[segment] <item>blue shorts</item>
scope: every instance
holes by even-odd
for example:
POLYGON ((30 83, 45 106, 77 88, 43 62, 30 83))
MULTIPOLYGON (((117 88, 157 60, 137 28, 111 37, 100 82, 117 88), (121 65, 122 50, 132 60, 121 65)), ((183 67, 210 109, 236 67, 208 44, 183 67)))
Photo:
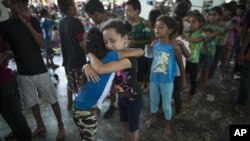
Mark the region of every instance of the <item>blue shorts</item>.
POLYGON ((134 101, 128 101, 123 99, 119 97, 118 100, 118 105, 120 117, 120 121, 123 122, 128 122, 129 128, 129 130, 131 133, 139 129, 139 120, 140 114, 142 107, 142 97, 139 98, 134 101))
POLYGON ((210 68, 214 58, 215 57, 211 55, 201 54, 200 55, 199 67, 202 71, 209 72, 210 68))

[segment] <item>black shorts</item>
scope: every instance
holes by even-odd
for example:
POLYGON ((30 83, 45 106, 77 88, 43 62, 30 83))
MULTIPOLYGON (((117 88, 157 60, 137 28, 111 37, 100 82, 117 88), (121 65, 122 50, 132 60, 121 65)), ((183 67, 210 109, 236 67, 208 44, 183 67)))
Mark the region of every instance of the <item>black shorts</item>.
POLYGON ((129 131, 132 132, 133 132, 139 129, 139 120, 140 114, 142 107, 142 97, 139 98, 134 101, 132 101, 124 100, 123 98, 119 97, 118 100, 118 105, 120 117, 120 121, 123 122, 128 122, 129 127, 129 131))

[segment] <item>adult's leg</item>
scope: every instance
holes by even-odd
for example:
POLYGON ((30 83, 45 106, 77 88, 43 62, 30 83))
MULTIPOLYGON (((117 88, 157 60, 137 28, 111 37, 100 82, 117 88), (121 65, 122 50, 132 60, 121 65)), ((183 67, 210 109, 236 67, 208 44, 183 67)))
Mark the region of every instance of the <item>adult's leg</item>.
POLYGON ((64 126, 62 121, 60 108, 58 102, 54 103, 56 104, 51 104, 52 108, 57 120, 58 124, 58 133, 56 139, 58 141, 62 140, 65 136, 64 126))
MULTIPOLYGON (((50 103, 57 120, 58 124, 58 133, 56 139, 58 141, 63 139, 65 135, 64 130, 63 121, 62 123, 61 113, 57 98, 57 93, 55 88, 52 82, 48 73, 38 74, 39 82, 34 82, 37 88, 39 93, 43 99, 44 99, 49 103, 50 103)), ((36 110, 40 108, 39 107, 37 104, 36 109, 36 110)), ((35 113, 38 114, 38 113, 39 112, 35 113)), ((40 110, 39 111, 40 113, 40 110)))
POLYGON ((37 93, 37 88, 34 82, 39 82, 37 78, 39 77, 38 75, 32 76, 26 76, 18 75, 18 82, 20 90, 21 96, 22 99, 25 106, 29 108, 31 108, 33 114, 35 118, 37 125, 36 129, 33 131, 32 136, 34 137, 39 134, 46 131, 45 126, 42 120, 42 119, 41 115, 40 110, 37 99, 38 98, 37 93))
POLYGON ((22 113, 21 106, 19 103, 19 99, 18 97, 19 93, 17 84, 16 79, 13 79, 12 81, 5 85, 0 87, 0 112, 5 120, 7 122, 15 136, 18 141, 30 141, 31 139, 31 132, 30 128, 29 128, 26 120, 22 113))
POLYGON ((37 125, 37 128, 33 131, 32 136, 33 137, 34 137, 40 134, 41 133, 45 132, 46 130, 44 123, 41 116, 40 108, 38 104, 35 104, 35 105, 31 107, 33 115, 34 115, 37 125))

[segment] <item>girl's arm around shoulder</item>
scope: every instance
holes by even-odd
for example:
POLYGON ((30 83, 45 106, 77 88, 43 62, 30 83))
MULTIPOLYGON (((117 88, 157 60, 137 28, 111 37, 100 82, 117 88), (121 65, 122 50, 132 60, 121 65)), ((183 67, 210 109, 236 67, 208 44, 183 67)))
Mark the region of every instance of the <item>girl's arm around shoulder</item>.
POLYGON ((89 53, 88 56, 90 60, 91 66, 98 74, 104 74, 118 71, 123 70, 129 68, 133 67, 132 66, 132 64, 128 58, 124 58, 118 61, 114 61, 104 64, 94 55, 91 53, 89 53))
POLYGON ((181 85, 181 89, 186 87, 186 82, 185 77, 186 79, 185 74, 185 70, 182 58, 182 54, 181 47, 178 47, 178 45, 173 45, 177 47, 174 47, 175 59, 176 57, 177 64, 179 67, 181 76, 181 80, 182 84, 181 85))
POLYGON ((125 58, 128 57, 139 57, 143 55, 144 55, 144 51, 142 49, 128 48, 130 49, 126 49, 120 50, 118 51, 118 55, 119 59, 125 58))
POLYGON ((176 44, 177 47, 178 45, 181 50, 181 52, 185 57, 186 59, 190 57, 191 53, 189 49, 188 48, 187 46, 186 48, 182 41, 177 40, 173 40, 174 44, 176 44))
MULTIPOLYGON (((203 35, 195 38, 187 35, 185 34, 183 35, 184 39, 185 39, 190 42, 196 43, 203 42, 205 40, 205 36, 203 36, 203 35)), ((205 33, 204 32, 204 34, 205 34, 205 33)))

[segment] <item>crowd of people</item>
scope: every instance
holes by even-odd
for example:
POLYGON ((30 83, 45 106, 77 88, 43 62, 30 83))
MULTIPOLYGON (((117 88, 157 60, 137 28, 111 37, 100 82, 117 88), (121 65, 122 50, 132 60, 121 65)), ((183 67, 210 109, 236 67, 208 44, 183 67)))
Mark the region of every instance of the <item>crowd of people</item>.
POLYGON ((59 67, 53 60, 53 56, 57 54, 55 51, 60 48, 66 75, 68 81, 67 90, 67 108, 72 111, 73 120, 79 129, 81 141, 94 141, 98 124, 97 118, 102 108, 103 101, 108 97, 110 98, 110 105, 102 118, 111 118, 118 107, 122 129, 123 141, 139 141, 139 123, 143 102, 143 93, 149 93, 151 115, 144 125, 146 129, 159 120, 158 116, 163 112, 165 120, 165 127, 163 137, 168 138, 172 136, 171 123, 172 117, 181 118, 182 107, 191 108, 194 95, 202 96, 206 95, 207 87, 217 68, 220 67, 220 81, 224 83, 226 70, 230 62, 234 57, 234 78, 240 78, 240 85, 234 108, 235 112, 241 112, 248 100, 250 76, 250 20, 249 0, 244 4, 238 4, 234 2, 225 3, 219 6, 214 6, 203 14, 196 10, 191 11, 192 3, 188 0, 177 0, 173 12, 168 15, 156 8, 151 10, 147 19, 140 17, 141 10, 141 4, 139 0, 129 0, 119 8, 119 17, 108 14, 100 0, 90 0, 84 4, 84 13, 78 12, 74 0, 58 0, 58 5, 40 7, 28 6, 28 0, 3 0, 4 6, 10 9, 11 15, 8 20, 0 22, 0 104, 0 112, 10 127, 12 132, 7 137, 13 136, 19 141, 28 141, 46 131, 38 103, 38 94, 50 104, 52 108, 58 123, 58 133, 56 137, 57 141, 64 140, 65 132, 57 97, 56 89, 51 80, 48 68, 55 69, 59 67), (31 108, 37 125, 36 129, 31 131, 19 105, 19 95, 24 106, 31 108), (17 66, 17 73, 8 67, 8 60, 13 57, 17 66), (188 91, 189 95, 187 100, 183 102, 179 93, 184 91, 188 91), (46 64, 41 53, 44 49, 46 64), (172 111, 172 104, 174 100, 175 111, 172 111), (115 106, 116 101, 118 106, 115 106))

